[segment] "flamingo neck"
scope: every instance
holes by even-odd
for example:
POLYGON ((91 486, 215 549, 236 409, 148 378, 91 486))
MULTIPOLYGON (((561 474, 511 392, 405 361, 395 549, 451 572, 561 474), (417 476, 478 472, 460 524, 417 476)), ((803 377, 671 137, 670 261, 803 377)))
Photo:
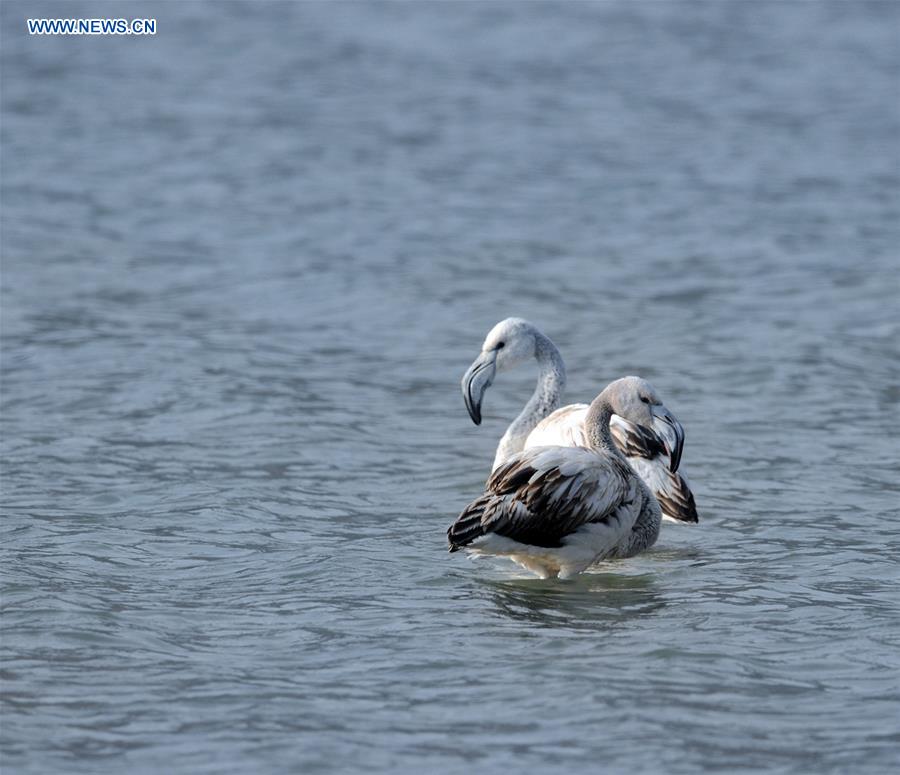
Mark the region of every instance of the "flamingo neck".
POLYGON ((560 353, 551 340, 537 331, 536 338, 535 358, 539 366, 539 373, 534 392, 520 413, 509 426, 499 442, 493 465, 494 470, 513 455, 523 450, 527 437, 540 422, 559 407, 566 382, 565 366, 560 353))
POLYGON ((584 422, 585 433, 590 447, 596 450, 606 452, 627 463, 627 460, 614 442, 610 430, 610 420, 614 413, 612 406, 604 394, 600 394, 591 404, 584 422))

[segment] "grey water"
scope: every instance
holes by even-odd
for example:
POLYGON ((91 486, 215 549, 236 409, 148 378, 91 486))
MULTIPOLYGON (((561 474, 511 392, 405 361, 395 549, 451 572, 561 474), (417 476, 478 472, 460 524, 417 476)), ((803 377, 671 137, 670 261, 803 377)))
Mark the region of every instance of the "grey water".
POLYGON ((2 3, 2 769, 5 773, 306 772, 887 772, 900 761, 900 8, 894 2, 240 3, 44 4, 2 3), (695 487, 700 525, 665 525, 655 548, 633 559, 605 564, 574 582, 538 581, 508 562, 446 554, 445 528, 481 489, 499 436, 531 392, 535 369, 501 375, 487 396, 481 428, 468 420, 458 382, 491 325, 510 314, 530 318, 557 342, 569 366, 569 400, 588 401, 611 379, 634 372, 651 380, 688 431, 683 464, 695 487), (26 17, 156 17, 156 36, 28 36, 26 17))

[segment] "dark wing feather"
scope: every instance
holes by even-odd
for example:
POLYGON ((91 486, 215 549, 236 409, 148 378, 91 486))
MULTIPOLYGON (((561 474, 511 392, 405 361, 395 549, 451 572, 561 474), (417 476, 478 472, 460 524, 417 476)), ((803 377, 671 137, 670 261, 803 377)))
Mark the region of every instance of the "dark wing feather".
MULTIPOLYGON (((674 473, 669 470, 670 458, 669 444, 674 440, 666 437, 669 430, 662 422, 654 423, 654 430, 630 423, 619 416, 613 415, 610 428, 615 443, 657 498, 665 516, 681 522, 696 523, 699 519, 690 485, 680 473, 674 473)), ((559 409, 539 424, 526 443, 529 449, 536 444, 560 444, 586 446, 582 425, 588 405, 573 404, 559 409)))
POLYGON ((653 492, 659 502, 662 510, 666 516, 681 522, 697 523, 699 519, 693 494, 688 483, 684 477, 677 473, 669 473, 669 484, 664 488, 658 488, 653 492))
POLYGON ((640 457, 651 460, 663 455, 668 461, 668 453, 664 441, 654 431, 627 421, 615 416, 615 421, 610 426, 611 434, 616 445, 626 457, 640 457))
POLYGON ((451 552, 466 545, 483 535, 493 533, 533 546, 559 547, 563 538, 584 524, 604 520, 631 495, 627 470, 618 460, 601 458, 587 449, 576 447, 538 447, 524 451, 499 468, 489 479, 486 492, 467 507, 448 531, 451 552))
POLYGON ((468 505, 447 531, 449 550, 452 553, 469 544, 477 538, 484 535, 482 521, 485 506, 490 502, 492 496, 488 494, 480 497, 468 505))

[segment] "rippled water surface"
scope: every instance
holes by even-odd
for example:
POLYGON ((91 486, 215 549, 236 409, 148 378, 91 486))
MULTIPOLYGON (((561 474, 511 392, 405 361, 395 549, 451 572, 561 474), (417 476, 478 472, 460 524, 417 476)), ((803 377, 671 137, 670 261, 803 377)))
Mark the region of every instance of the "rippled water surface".
POLYGON ((887 772, 900 757, 900 448, 900 207, 900 6, 893 2, 456 4, 167 3, 111 6, 2 3, 2 534, 3 773, 338 771, 443 772, 887 772), (444 529, 481 487, 499 435, 532 389, 533 369, 497 378, 478 429, 467 418, 457 383, 491 324, 511 313, 531 318, 558 343, 569 365, 569 398, 587 401, 614 377, 637 372, 651 379, 688 430, 683 466, 693 478, 702 524, 665 527, 654 550, 566 583, 531 580, 510 563, 446 555, 444 529), (29 37, 25 17, 103 15, 157 17, 155 38, 29 37))

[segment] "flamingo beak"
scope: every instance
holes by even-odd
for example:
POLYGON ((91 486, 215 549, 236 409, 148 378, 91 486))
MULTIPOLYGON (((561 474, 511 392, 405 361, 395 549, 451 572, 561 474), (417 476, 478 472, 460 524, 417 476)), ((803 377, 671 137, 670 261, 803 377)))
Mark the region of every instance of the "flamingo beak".
POLYGON ((685 436, 683 426, 667 408, 661 405, 650 408, 654 418, 660 420, 664 426, 653 423, 663 439, 670 458, 670 472, 676 472, 679 466, 682 454, 685 436))
POLYGON ((481 353, 468 369, 462 379, 461 386, 466 407, 473 422, 478 426, 481 422, 481 406, 484 394, 493 382, 496 370, 496 351, 481 353))

